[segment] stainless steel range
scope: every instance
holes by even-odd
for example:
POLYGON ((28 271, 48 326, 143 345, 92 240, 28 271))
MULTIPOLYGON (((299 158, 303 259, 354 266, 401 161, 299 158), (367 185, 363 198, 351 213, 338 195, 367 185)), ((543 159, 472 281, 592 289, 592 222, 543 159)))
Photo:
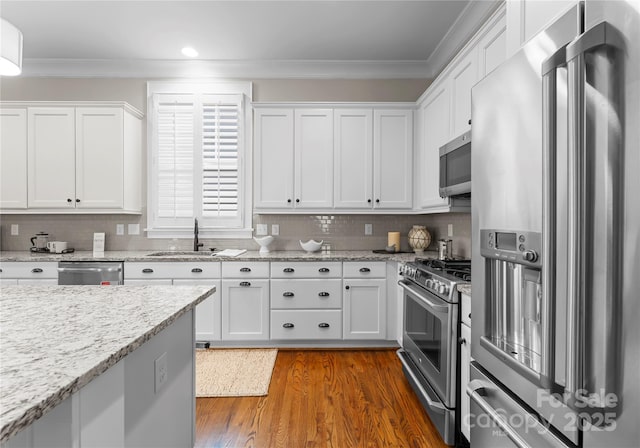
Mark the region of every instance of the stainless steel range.
POLYGON ((406 376, 432 421, 439 431, 445 443, 451 445, 455 444, 456 426, 456 403, 458 399, 459 381, 458 368, 459 296, 457 285, 471 282, 471 260, 446 260, 418 259, 414 262, 401 265, 399 272, 403 279, 398 283, 404 290, 404 323, 402 347, 398 352, 406 376))

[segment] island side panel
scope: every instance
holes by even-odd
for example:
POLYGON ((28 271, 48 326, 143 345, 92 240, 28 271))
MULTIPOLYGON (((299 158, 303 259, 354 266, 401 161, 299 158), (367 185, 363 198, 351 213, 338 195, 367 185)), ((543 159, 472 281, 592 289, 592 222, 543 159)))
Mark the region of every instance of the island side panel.
POLYGON ((193 311, 189 311, 164 330, 140 347, 126 359, 125 368, 125 447, 165 447, 194 446, 195 403, 194 364, 194 320, 193 311), (160 358, 166 355, 166 382, 156 391, 156 361, 160 358))

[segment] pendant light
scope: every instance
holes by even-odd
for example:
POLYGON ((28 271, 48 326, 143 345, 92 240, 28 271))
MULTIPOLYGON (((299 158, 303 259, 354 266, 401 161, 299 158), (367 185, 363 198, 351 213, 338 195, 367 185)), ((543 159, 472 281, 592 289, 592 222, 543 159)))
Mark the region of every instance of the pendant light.
POLYGON ((22 70, 22 57, 23 35, 17 28, 5 19, 1 19, 0 28, 1 45, 0 52, 0 76, 16 76, 20 74, 22 70))

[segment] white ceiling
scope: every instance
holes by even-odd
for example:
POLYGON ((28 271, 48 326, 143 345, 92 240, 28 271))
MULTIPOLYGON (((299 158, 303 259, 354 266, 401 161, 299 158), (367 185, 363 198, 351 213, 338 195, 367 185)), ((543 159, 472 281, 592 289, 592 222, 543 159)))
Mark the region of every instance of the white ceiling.
POLYGON ((215 68, 236 76, 243 73, 247 76, 294 76, 361 77, 370 71, 371 77, 428 77, 440 68, 471 34, 496 6, 495 0, 472 1, 399 0, 377 1, 366 0, 212 1, 155 1, 91 0, 59 1, 1 0, 0 15, 18 27, 24 34, 24 75, 150 76, 155 72, 160 75, 215 68), (192 46, 200 52, 196 62, 180 54, 183 46, 192 46))

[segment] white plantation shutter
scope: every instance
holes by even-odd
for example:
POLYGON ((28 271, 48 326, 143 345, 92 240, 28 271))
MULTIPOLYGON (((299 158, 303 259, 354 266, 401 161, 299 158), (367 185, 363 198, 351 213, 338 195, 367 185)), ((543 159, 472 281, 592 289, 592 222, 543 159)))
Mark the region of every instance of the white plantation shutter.
POLYGON ((202 218, 217 218, 221 222, 233 222, 238 220, 240 211, 239 202, 239 174, 240 170, 239 147, 240 126, 239 121, 241 104, 236 100, 220 99, 207 95, 203 98, 202 110, 202 218))
POLYGON ((193 226, 193 219, 197 217, 202 228, 219 229, 240 229, 243 225, 242 165, 243 137, 243 96, 239 94, 187 94, 155 93, 153 97, 152 150, 151 189, 152 205, 150 229, 185 229, 193 226))

